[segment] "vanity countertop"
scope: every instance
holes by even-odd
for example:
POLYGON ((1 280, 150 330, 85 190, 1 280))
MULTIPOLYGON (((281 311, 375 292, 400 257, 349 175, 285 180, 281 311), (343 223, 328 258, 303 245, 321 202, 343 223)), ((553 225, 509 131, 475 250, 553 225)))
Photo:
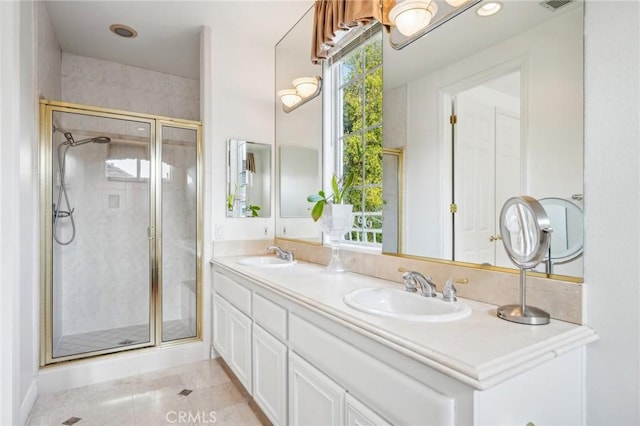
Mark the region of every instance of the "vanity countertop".
POLYGON ((403 288, 401 282, 394 282, 349 272, 334 274, 323 273, 321 265, 300 261, 294 265, 282 268, 268 268, 237 264, 238 260, 247 256, 219 257, 212 259, 213 264, 232 271, 288 299, 311 308, 315 311, 339 323, 399 352, 477 389, 483 390, 502 382, 564 353, 597 340, 597 334, 590 327, 553 320, 547 325, 531 326, 514 323, 499 319, 496 315, 496 306, 467 299, 458 298, 472 309, 471 316, 456 321, 431 323, 409 321, 378 316, 358 311, 346 305, 343 301, 344 295, 359 288, 378 287, 403 288))

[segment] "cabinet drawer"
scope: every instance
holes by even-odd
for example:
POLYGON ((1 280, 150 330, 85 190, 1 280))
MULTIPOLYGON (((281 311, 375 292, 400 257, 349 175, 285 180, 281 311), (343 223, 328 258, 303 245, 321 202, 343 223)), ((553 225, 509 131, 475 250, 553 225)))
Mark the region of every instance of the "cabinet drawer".
POLYGON ((453 397, 443 394, 408 376, 400 371, 401 365, 394 368, 358 349, 341 339, 291 313, 289 320, 289 346, 317 368, 334 379, 349 392, 394 424, 416 425, 427 426, 431 425, 438 426, 453 425, 455 417, 455 401, 453 397))
POLYGON ((215 271, 214 276, 214 288, 216 292, 222 296, 229 302, 245 314, 251 316, 251 291, 237 283, 230 278, 215 271))
POLYGON ((285 342, 287 338, 287 313, 286 309, 280 306, 260 295, 256 293, 253 299, 253 319, 265 329, 272 333, 276 337, 285 342))

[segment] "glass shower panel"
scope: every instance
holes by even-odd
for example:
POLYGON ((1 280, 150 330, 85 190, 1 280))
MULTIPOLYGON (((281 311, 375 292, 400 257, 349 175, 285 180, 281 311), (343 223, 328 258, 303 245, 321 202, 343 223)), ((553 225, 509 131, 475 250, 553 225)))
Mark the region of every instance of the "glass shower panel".
POLYGON ((54 110, 53 117, 51 180, 52 198, 52 288, 51 292, 52 324, 52 358, 56 359, 90 353, 152 345, 152 329, 150 319, 151 284, 150 247, 148 231, 150 224, 150 163, 152 132, 151 121, 139 121, 54 110))
POLYGON ((162 342, 197 336, 197 294, 198 290, 197 257, 197 231, 198 179, 197 156, 198 134, 196 129, 163 124, 161 128, 162 156, 161 174, 162 226, 162 268, 161 272, 162 294, 162 342))

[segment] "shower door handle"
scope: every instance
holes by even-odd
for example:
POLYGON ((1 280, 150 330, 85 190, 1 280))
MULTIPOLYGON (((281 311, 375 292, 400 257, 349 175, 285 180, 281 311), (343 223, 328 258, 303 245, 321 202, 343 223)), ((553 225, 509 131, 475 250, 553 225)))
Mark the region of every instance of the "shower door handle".
POLYGON ((151 240, 155 239, 155 235, 154 228, 153 226, 147 228, 148 238, 150 240, 151 240))

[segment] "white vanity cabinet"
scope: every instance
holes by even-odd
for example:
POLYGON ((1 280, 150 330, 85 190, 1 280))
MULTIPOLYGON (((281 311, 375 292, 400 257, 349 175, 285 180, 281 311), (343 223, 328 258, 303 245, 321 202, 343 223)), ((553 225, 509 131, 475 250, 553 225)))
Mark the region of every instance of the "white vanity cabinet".
POLYGON ((287 334, 287 310, 266 298, 254 292, 240 279, 234 279, 220 272, 214 272, 213 315, 213 346, 274 425, 287 425, 287 347, 285 343, 287 334))
MULTIPOLYGON (((249 273, 245 270, 236 271, 232 265, 222 262, 214 268, 214 291, 213 314, 214 346, 274 425, 381 425, 396 424, 425 426, 543 424, 577 425, 582 423, 583 345, 594 340, 593 331, 585 327, 556 324, 560 332, 535 345, 521 346, 520 339, 532 338, 546 329, 501 322, 488 311, 476 311, 485 334, 468 334, 485 354, 503 337, 493 330, 509 331, 512 350, 477 364, 461 364, 453 358, 431 358, 421 355, 415 348, 399 344, 396 336, 375 328, 366 329, 363 322, 351 322, 348 316, 342 314, 342 295, 338 295, 331 308, 322 308, 331 296, 323 292, 334 285, 315 281, 311 291, 298 297, 296 292, 311 267, 305 265, 298 276, 287 271, 278 282, 271 272, 249 273), (315 302, 310 294, 322 294, 323 302, 315 302)), ((444 334, 455 356, 460 356, 456 342, 458 335, 444 334)), ((430 339, 436 339, 440 328, 426 327, 430 339)), ((466 322, 465 327, 477 327, 471 322, 466 322)))
POLYGON ((344 425, 344 397, 345 391, 331 379, 292 351, 289 356, 289 401, 290 425, 324 426, 329 425, 340 426, 344 425))
POLYGON ((392 426, 388 422, 359 401, 346 392, 345 399, 345 426, 392 426))
POLYGON ((289 356, 290 421, 292 425, 316 425, 320 426, 331 425, 362 426, 386 426, 391 425, 386 420, 352 396, 339 385, 319 370, 292 351, 289 356))
POLYGON ((215 273, 214 277, 213 320, 214 339, 213 344, 216 350, 226 362, 249 393, 252 393, 252 320, 246 313, 250 313, 251 301, 251 292, 223 274, 215 273))
POLYGON ((287 353, 288 349, 286 345, 287 335, 287 321, 288 313, 286 309, 255 291, 253 295, 252 317, 254 321, 253 326, 253 365, 254 399, 274 425, 287 425, 287 353))

